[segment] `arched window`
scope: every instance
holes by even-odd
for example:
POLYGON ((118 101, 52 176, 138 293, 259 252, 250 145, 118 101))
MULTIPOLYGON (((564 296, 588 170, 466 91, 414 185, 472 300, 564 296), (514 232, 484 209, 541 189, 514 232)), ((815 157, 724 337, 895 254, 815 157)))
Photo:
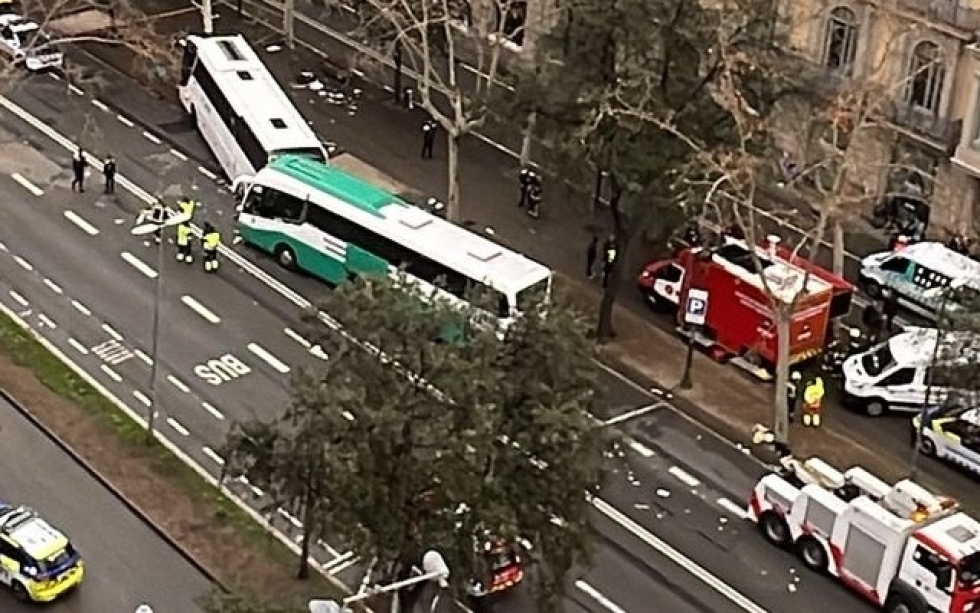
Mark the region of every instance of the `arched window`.
POLYGON ((856 14, 851 9, 844 7, 839 7, 830 12, 826 26, 823 64, 833 71, 848 75, 852 73, 856 52, 858 37, 859 26, 856 14))
POLYGON ((909 67, 907 93, 908 102, 914 107, 933 113, 939 112, 940 104, 945 76, 945 69, 941 50, 934 42, 922 41, 915 46, 909 67))

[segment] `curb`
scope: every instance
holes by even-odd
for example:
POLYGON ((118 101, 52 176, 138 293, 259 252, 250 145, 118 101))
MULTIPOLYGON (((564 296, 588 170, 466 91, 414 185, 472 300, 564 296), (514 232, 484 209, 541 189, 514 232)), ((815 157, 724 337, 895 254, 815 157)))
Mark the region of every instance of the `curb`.
POLYGON ((223 592, 229 593, 229 589, 218 579, 214 573, 185 548, 173 538, 158 524, 154 521, 68 444, 38 419, 22 404, 0 386, 0 396, 12 406, 40 432, 69 456, 104 488, 190 564, 223 592))

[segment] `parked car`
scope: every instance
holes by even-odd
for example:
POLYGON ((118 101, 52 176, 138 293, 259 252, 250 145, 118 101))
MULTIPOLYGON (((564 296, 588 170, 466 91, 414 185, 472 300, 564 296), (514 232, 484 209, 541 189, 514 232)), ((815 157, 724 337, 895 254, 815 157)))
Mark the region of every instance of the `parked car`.
POLYGON ((28 71, 36 72, 47 69, 62 68, 64 61, 64 54, 54 46, 51 40, 41 29, 37 23, 17 14, 0 14, 0 51, 17 65, 23 65, 28 71))

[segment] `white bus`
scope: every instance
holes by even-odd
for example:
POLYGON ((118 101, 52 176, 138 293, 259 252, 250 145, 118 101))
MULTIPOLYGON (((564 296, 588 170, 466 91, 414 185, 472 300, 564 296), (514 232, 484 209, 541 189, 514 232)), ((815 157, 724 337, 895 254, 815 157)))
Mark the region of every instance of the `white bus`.
POLYGON ((470 231, 402 201, 390 193, 341 170, 302 156, 282 156, 273 160, 253 177, 242 177, 235 185, 236 193, 244 193, 237 215, 236 231, 243 240, 274 256, 286 268, 303 271, 337 286, 360 274, 394 274, 400 269, 427 290, 456 303, 477 289, 483 299, 488 292, 498 312, 492 314, 500 325, 505 327, 519 314, 547 303, 550 297, 552 273, 547 267, 470 231))
POLYGON ((317 136, 252 48, 242 36, 206 36, 190 35, 181 41, 183 52, 180 80, 178 90, 180 101, 214 154, 229 179, 254 174, 276 156, 286 154, 305 155, 321 161, 327 160, 327 154, 317 136))

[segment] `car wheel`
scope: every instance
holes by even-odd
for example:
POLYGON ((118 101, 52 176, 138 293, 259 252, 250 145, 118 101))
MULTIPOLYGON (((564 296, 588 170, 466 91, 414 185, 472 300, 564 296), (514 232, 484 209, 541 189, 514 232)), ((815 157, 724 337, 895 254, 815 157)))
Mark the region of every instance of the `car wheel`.
POLYGON ((926 456, 934 458, 937 454, 937 450, 935 442, 930 438, 923 436, 919 442, 919 449, 922 454, 926 456))
POLYGON ((18 581, 13 581, 11 584, 11 589, 15 598, 19 601, 26 602, 31 600, 30 593, 24 585, 18 581))
POLYGON ((276 259, 280 266, 288 270, 297 270, 298 266, 298 261, 295 252, 289 247, 285 245, 278 245, 275 251, 276 259))
POLYGON ((864 291, 870 298, 875 299, 880 299, 882 295, 882 289, 881 285, 877 282, 872 280, 867 280, 864 285, 864 291))
POLYGON ((865 405, 865 414, 870 417, 882 417, 888 409, 887 403, 880 399, 871 399, 865 405))

